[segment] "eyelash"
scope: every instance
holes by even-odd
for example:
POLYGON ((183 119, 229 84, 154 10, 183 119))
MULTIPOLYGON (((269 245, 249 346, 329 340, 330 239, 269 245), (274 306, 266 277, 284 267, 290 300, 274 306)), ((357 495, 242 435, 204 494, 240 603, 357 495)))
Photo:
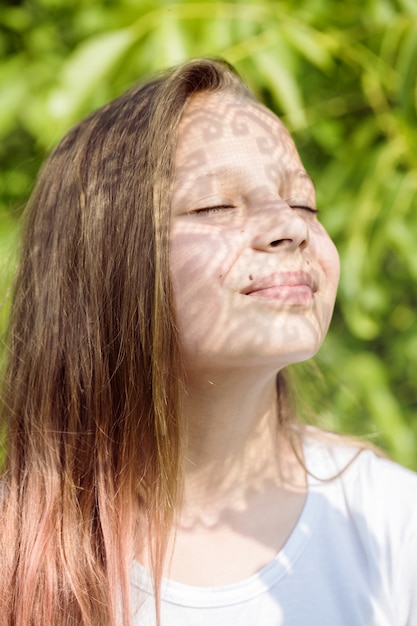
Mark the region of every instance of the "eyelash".
POLYGON ((206 207, 204 207, 194 210, 193 213, 200 214, 208 213, 212 212, 216 212, 220 211, 224 209, 229 209, 234 208, 234 206, 225 204, 221 205, 218 205, 206 207))
POLYGON ((291 208, 294 209, 301 209, 313 214, 317 215, 319 212, 319 210, 308 206, 306 205, 291 205, 291 208))
MULTIPOLYGON (((222 210, 235 208, 233 205, 223 204, 222 205, 218 205, 200 208, 193 211, 193 213, 198 214, 204 214, 220 212, 222 210)), ((319 212, 319 210, 306 205, 290 205, 292 209, 299 209, 304 210, 316 216, 319 212)))

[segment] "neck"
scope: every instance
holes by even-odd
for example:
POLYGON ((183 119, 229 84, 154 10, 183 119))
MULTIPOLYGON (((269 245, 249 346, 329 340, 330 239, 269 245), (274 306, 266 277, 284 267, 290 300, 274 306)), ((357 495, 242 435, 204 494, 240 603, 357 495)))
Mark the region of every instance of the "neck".
MULTIPOLYGON (((231 374, 212 372, 208 375, 188 378, 183 401, 183 413, 188 425, 188 435, 184 475, 184 488, 182 501, 176 511, 173 533, 170 535, 165 575, 188 584, 198 585, 229 584, 253 574, 271 560, 283 546, 298 519, 305 501, 306 476, 283 432, 279 428, 275 375, 261 377, 242 372, 231 374)), ((146 543, 138 544, 137 558, 145 564, 150 564, 146 543)))
POLYGON ((204 515, 204 509, 214 515, 232 502, 236 508, 247 505, 250 496, 272 486, 299 489, 304 485, 304 477, 300 476, 299 465, 289 444, 279 427, 275 375, 260 377, 258 371, 256 376, 240 372, 228 375, 222 372, 221 376, 215 373, 188 382, 183 404, 184 415, 189 429, 185 470, 184 496, 182 517, 204 515))

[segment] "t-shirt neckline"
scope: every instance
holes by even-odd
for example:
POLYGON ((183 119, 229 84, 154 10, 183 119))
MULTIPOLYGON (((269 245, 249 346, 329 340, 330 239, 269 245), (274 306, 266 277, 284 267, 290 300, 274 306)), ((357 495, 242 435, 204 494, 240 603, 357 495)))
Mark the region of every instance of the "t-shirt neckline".
MULTIPOLYGON (((304 506, 295 526, 281 550, 272 560, 257 572, 251 576, 235 583, 221 586, 194 586, 163 578, 161 586, 161 601, 173 604, 198 608, 233 605, 249 599, 266 592, 272 587, 278 584, 289 573, 310 540, 319 517, 319 511, 324 499, 314 497, 314 488, 319 481, 308 474, 308 487, 304 506)), ((153 595, 150 571, 135 560, 132 566, 132 585, 140 589, 147 594, 153 595)), ((313 442, 312 445, 304 445, 304 457, 307 467, 312 467, 309 458, 315 447, 313 442)), ((313 465, 317 468, 317 456, 313 465)))

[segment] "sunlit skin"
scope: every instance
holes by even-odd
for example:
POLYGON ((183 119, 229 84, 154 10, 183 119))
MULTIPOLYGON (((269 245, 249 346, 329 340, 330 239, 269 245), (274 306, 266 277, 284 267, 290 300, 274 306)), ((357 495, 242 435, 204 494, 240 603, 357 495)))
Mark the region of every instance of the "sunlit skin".
POLYGON ((302 164, 289 133, 274 115, 259 105, 218 97, 199 96, 191 103, 181 125, 177 153, 177 164, 172 204, 172 269, 178 318, 186 363, 191 372, 201 374, 229 367, 271 367, 275 370, 315 354, 327 331, 333 309, 339 272, 338 255, 332 242, 317 218, 314 187, 302 164))
POLYGON ((172 200, 171 267, 179 333, 186 375, 186 389, 183 399, 184 418, 189 427, 183 501, 177 512, 175 538, 165 574, 182 582, 198 585, 218 585, 232 583, 254 573, 273 558, 286 541, 305 503, 306 474, 278 427, 275 379, 277 371, 285 365, 311 357, 318 349, 329 327, 339 275, 338 254, 316 214, 314 187, 283 124, 270 112, 256 103, 220 95, 199 95, 190 100, 179 129, 172 200))

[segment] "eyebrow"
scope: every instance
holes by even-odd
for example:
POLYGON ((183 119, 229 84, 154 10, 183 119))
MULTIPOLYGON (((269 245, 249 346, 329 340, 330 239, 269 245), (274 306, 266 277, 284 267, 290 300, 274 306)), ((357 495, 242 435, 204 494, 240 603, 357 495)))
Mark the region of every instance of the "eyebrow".
POLYGON ((223 176, 237 174, 241 174, 243 170, 242 171, 242 167, 230 166, 222 166, 224 167, 219 167, 204 173, 199 176, 197 176, 195 180, 203 180, 206 178, 215 178, 218 176, 223 176))

